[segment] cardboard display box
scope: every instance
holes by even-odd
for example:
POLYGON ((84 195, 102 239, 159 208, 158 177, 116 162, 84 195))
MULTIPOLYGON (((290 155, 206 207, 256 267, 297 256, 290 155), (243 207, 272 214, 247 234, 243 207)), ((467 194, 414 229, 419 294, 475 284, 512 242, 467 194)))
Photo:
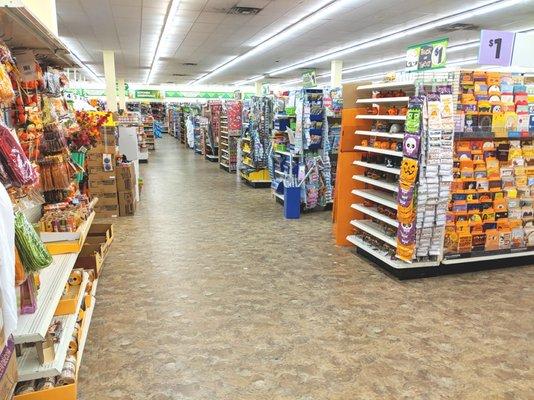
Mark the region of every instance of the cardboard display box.
POLYGON ((119 204, 116 192, 113 192, 109 193, 101 193, 96 196, 99 198, 98 205, 104 206, 113 205, 117 205, 119 204))
POLYGON ((133 163, 128 163, 126 164, 122 164, 117 166, 115 171, 116 175, 117 183, 117 192, 135 192, 135 171, 133 163))
POLYGON ((119 215, 119 206, 117 205, 101 205, 95 207, 96 217, 99 218, 118 217, 119 215))
POLYGON ((89 181, 89 189, 93 196, 98 196, 103 193, 117 193, 116 182, 116 178, 103 180, 95 181, 89 181))
POLYGON ((136 205, 135 194, 132 192, 118 192, 119 208, 119 214, 122 218, 122 216, 130 216, 135 214, 136 209, 136 205))
POLYGON ((10 338, 4 347, 0 355, 0 400, 10 400, 11 398, 18 379, 15 350, 14 340, 10 338))

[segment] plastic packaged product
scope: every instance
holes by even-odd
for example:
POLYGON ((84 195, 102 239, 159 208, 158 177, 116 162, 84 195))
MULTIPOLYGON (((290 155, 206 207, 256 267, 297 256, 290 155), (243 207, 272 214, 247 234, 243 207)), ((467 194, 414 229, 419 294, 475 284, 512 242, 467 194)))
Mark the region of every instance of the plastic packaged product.
POLYGON ((37 180, 37 175, 33 167, 26 156, 23 150, 8 128, 0 124, 0 160, 4 165, 4 169, 12 183, 19 186, 33 185, 37 180))
POLYGON ((19 252, 25 271, 28 273, 36 272, 47 267, 52 263, 53 259, 35 230, 26 218, 23 213, 17 212, 15 215, 15 238, 16 246, 19 252))
POLYGON ((16 388, 15 391, 15 395, 19 395, 36 392, 35 391, 35 382, 36 381, 32 380, 31 381, 27 381, 19 383, 16 388))
POLYGON ((0 63, 0 103, 7 105, 13 101, 15 96, 9 75, 4 65, 0 63))
POLYGON ((56 381, 56 377, 50 377, 46 378, 43 378, 37 381, 36 386, 36 390, 38 391, 50 389, 55 387, 56 381))

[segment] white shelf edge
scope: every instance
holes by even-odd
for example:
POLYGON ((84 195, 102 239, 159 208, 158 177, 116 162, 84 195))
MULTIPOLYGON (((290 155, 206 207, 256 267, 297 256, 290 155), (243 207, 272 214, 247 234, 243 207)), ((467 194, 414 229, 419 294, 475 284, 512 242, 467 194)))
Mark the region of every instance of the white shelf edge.
POLYGON ((369 163, 362 161, 354 161, 353 164, 354 165, 363 167, 373 169, 390 173, 398 175, 400 175, 400 169, 398 168, 389 168, 383 165, 371 163, 369 163))
POLYGON ((365 214, 372 217, 380 220, 386 223, 391 226, 396 227, 398 227, 398 221, 397 221, 382 214, 375 209, 376 208, 367 207, 361 204, 352 204, 351 207, 352 208, 365 214))
POLYGON ((442 262, 444 264, 458 264, 476 262, 494 260, 498 259, 513 258, 530 256, 534 256, 534 251, 523 251, 525 252, 520 252, 501 254, 497 254, 484 256, 474 257, 469 257, 453 259, 443 259, 442 262))
POLYGON ((396 210, 397 208, 397 203, 392 199, 382 196, 381 192, 377 191, 373 189, 355 189, 350 192, 357 196, 362 197, 375 202, 386 206, 396 210))
POLYGON ((370 104, 391 103, 406 103, 410 100, 408 96, 404 96, 403 97, 399 97, 377 98, 367 98, 357 99, 356 103, 363 104, 370 104))
POLYGON ((356 88, 358 90, 369 90, 385 88, 400 87, 413 86, 415 85, 415 81, 395 81, 391 82, 375 83, 373 84, 361 85, 356 88))
POLYGON ((351 179, 362 182, 389 190, 393 192, 398 192, 398 185, 396 185, 386 182, 377 180, 361 175, 353 175, 351 179))
POLYGON ((31 314, 20 315, 18 321, 18 327, 14 334, 14 338, 15 344, 31 343, 43 341, 49 326, 51 322, 67 281, 78 257, 78 253, 70 253, 66 254, 53 256, 54 261, 50 266, 41 271, 40 275, 41 279, 41 287, 37 296, 37 309, 35 313, 31 314))
POLYGON ((84 318, 82 322, 83 326, 82 330, 81 339, 78 348, 77 357, 77 374, 81 364, 88 335, 93 313, 96 305, 96 300, 94 296, 91 300, 91 306, 85 311, 84 318))
POLYGON ((278 193, 274 191, 273 190, 273 195, 278 198, 282 200, 282 201, 284 200, 284 196, 283 195, 278 193))
POLYGON ((371 246, 357 237, 356 235, 349 235, 346 239, 356 246, 369 253, 381 261, 396 269, 409 269, 413 268, 434 267, 438 267, 438 261, 408 263, 398 260, 392 259, 382 254, 376 252, 376 250, 371 246))
POLYGON ((361 114, 356 116, 356 119, 371 120, 391 120, 402 121, 406 120, 406 116, 404 115, 375 115, 361 114))
POLYGON ((396 238, 388 235, 384 233, 375 227, 377 224, 369 220, 351 220, 350 223, 357 228, 370 234, 393 247, 397 248, 397 243, 396 238))
POLYGON ((74 329, 82 303, 85 298, 85 291, 88 280, 88 274, 83 271, 83 279, 79 289, 80 293, 76 307, 75 313, 67 315, 54 317, 62 322, 62 332, 59 343, 55 345, 55 359, 51 362, 40 365, 35 347, 30 347, 24 350, 21 356, 17 358, 18 378, 19 382, 56 376, 61 374, 67 353, 68 348, 74 329))
POLYGON ((403 153, 399 151, 378 148, 363 146, 354 146, 354 150, 369 152, 388 155, 398 157, 403 157, 403 153))
POLYGON ((403 139, 405 134, 401 133, 393 133, 383 132, 369 131, 357 130, 353 133, 355 133, 355 135, 366 136, 371 136, 387 138, 396 139, 403 139))

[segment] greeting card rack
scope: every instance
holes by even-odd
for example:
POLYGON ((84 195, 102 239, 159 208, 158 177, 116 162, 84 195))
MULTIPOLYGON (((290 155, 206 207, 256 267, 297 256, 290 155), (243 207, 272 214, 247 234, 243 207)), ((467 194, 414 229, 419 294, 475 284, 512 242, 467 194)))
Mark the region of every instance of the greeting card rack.
POLYGON ((430 72, 408 75, 396 81, 363 85, 345 85, 343 89, 344 105, 334 213, 334 235, 339 245, 355 245, 358 252, 370 257, 399 277, 406 278, 502 266, 502 259, 520 258, 523 262, 534 254, 534 221, 532 216, 534 179, 534 86, 526 85, 523 76, 479 71, 456 71, 452 72, 430 72))

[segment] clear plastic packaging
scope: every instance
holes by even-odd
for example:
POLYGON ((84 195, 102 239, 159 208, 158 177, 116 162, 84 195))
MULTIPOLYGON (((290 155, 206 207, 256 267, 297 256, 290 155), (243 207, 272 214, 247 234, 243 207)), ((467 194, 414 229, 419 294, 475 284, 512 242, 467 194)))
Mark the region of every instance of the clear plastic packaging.
POLYGON ((8 128, 0 124, 0 161, 3 165, 4 169, 12 183, 17 186, 21 186, 32 185, 37 182, 38 176, 23 150, 8 128))

